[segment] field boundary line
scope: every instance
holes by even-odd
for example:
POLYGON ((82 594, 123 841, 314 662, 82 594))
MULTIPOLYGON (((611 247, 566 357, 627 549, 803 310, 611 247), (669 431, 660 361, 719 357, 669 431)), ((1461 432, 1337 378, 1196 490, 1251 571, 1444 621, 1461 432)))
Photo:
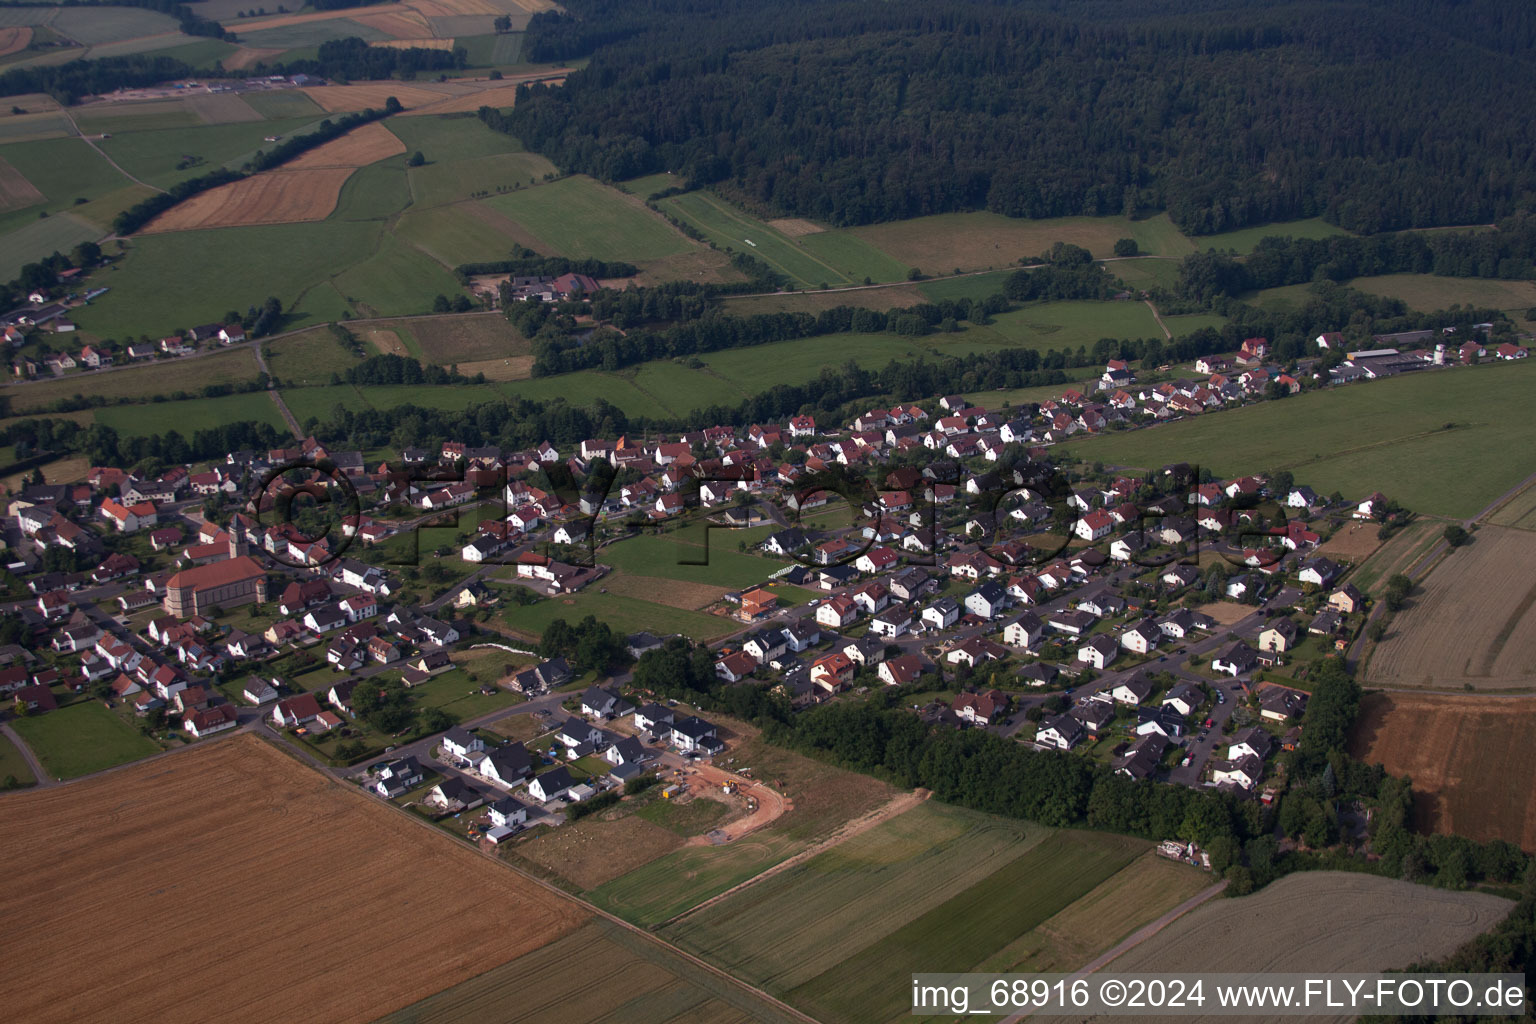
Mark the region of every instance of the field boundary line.
MULTIPOLYGON (((816 1019, 762 990, 646 930, 623 919, 491 853, 446 835, 432 823, 389 801, 375 800, 358 787, 328 771, 315 772, 330 783, 370 803, 381 804, 418 827, 459 849, 487 860, 564 900, 572 902, 593 915, 669 952, 738 988, 743 989, 794 1019, 810 1024, 822 1024, 816 1019)), ((284 745, 255 732, 265 742, 281 750, 284 745)))
MULTIPOLYGON (((1180 904, 1153 921, 1143 926, 1105 952, 1100 954, 1071 975, 1075 979, 1098 971, 1156 934, 1189 912, 1224 891, 1228 884, 1226 880, 1222 880, 1180 904)), ((1004 1019, 1003 1024, 1016 1024, 1029 1016, 1034 1011, 1026 1011, 1004 1019)))
POLYGON ((658 930, 667 927, 740 891, 792 868, 878 825, 909 811, 928 799, 931 794, 925 790, 916 790, 909 793, 902 793, 857 819, 846 823, 829 837, 767 868, 761 872, 653 926, 658 930))

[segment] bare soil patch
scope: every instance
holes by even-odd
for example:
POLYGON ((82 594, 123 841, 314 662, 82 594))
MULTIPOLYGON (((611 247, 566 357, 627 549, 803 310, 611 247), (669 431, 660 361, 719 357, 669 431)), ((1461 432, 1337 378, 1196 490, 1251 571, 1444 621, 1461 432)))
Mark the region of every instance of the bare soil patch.
POLYGON ((1536 534, 1518 529, 1484 525, 1471 544, 1453 551, 1431 571, 1407 605, 1392 621, 1387 636, 1372 655, 1367 670, 1371 681, 1399 687, 1510 689, 1536 684, 1536 578, 1531 571, 1536 562, 1536 534))
POLYGON ((405 152, 406 146, 381 122, 373 122, 301 154, 281 167, 284 171, 334 167, 357 168, 405 152))
POLYGON ((615 814, 614 820, 583 819, 579 822, 545 830, 531 839, 512 848, 513 854, 538 866, 547 872, 565 879, 584 890, 589 890, 684 845, 684 840, 674 832, 634 815, 631 808, 621 807, 592 817, 599 819, 615 814))
POLYGON ((1229 626, 1243 619, 1255 611, 1253 607, 1230 601, 1218 601, 1199 606, 1196 611, 1210 618, 1221 626, 1229 626))
POLYGON ((691 583, 657 577, 619 573, 604 581, 606 588, 613 593, 681 609, 698 611, 719 601, 729 588, 699 583, 691 583))
POLYGON ((1380 524, 1351 522, 1343 526, 1328 540, 1317 548, 1318 554, 1335 560, 1342 559, 1358 565, 1377 551, 1383 543, 1379 536, 1380 524))
POLYGON ((1536 851, 1536 748, 1529 740, 1536 732, 1536 698, 1409 694, 1400 692, 1367 694, 1352 738, 1351 753, 1369 763, 1380 763, 1391 773, 1412 778, 1417 826, 1423 831, 1460 834, 1482 841, 1499 838, 1521 845, 1526 851, 1536 851))
POLYGON ((811 221, 801 218, 781 218, 769 220, 765 223, 789 237, 798 237, 823 232, 825 229, 811 221))
POLYGON ((28 207, 43 202, 46 197, 18 170, 0 156, 0 212, 7 212, 28 207))
POLYGON ((353 171, 351 167, 332 167, 303 170, 267 172, 201 193, 165 212, 142 229, 143 233, 151 233, 219 227, 302 222, 323 220, 334 210, 343 184, 353 171))
POLYGON ((14 871, 4 900, 7 926, 0 941, 9 980, 0 984, 10 1018, 42 1023, 89 1020, 270 1021, 275 998, 317 1020, 367 1022, 573 931, 589 917, 581 907, 529 882, 351 787, 315 773, 254 737, 236 736, 60 788, 7 795, 0 850, 14 871), (398 959, 386 972, 377 969, 381 937, 406 935, 433 955, 398 959), (79 985, 79 964, 60 949, 110 948, 113 954, 92 965, 90 985, 79 985), (241 964, 210 985, 206 969, 164 970, 166 964, 241 964))
POLYGON ((0 56, 6 56, 23 50, 30 44, 33 33, 31 27, 22 27, 0 28, 0 56))

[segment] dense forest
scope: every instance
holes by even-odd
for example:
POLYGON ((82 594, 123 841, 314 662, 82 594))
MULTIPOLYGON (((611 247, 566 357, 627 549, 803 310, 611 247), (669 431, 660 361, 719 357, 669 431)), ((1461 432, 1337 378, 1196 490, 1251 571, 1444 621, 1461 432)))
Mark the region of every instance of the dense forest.
POLYGON ((721 0, 570 0, 564 13, 539 13, 529 25, 525 54, 533 62, 591 58, 560 87, 532 86, 506 119, 507 129, 563 167, 611 180, 670 169, 758 209, 845 225, 978 208, 1027 217, 1168 210, 1179 227, 1195 235, 1317 214, 1358 232, 1491 221, 1522 208, 1536 190, 1536 124, 1523 114, 1536 102, 1536 7, 1488 0, 1383 0, 1271 5, 1244 0, 1159 0, 1131 5, 1101 2, 885 4, 780 0, 744 5, 721 0))

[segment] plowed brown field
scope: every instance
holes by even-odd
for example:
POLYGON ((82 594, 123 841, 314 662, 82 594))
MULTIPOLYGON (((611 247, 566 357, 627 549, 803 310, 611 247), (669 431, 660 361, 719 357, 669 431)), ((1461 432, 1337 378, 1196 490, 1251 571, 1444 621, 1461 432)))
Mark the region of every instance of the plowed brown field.
POLYGON ((1351 743, 1351 753, 1369 763, 1382 763, 1390 773, 1412 778, 1417 824, 1424 831, 1461 834, 1481 841, 1500 837, 1536 853, 1536 744, 1536 697, 1524 698, 1379 693, 1366 696, 1351 743))
POLYGON ((542 946, 578 928, 589 916, 583 909, 381 805, 372 797, 314 773, 252 736, 238 736, 61 788, 5 796, 0 852, 10 869, 0 953, 7 967, 0 989, 9 1019, 40 1024, 87 1021, 262 1022, 284 1019, 364 1023, 542 946), (410 948, 413 955, 380 957, 390 948, 410 948))
POLYGON ((319 168, 358 168, 406 151, 405 145, 381 122, 372 122, 345 135, 325 143, 282 165, 281 170, 285 172, 319 168))
POLYGON ((275 171, 261 174, 204 192, 172 208, 153 220, 141 231, 149 233, 261 224, 291 223, 322 220, 335 208, 341 186, 354 170, 349 166, 292 171, 275 171))

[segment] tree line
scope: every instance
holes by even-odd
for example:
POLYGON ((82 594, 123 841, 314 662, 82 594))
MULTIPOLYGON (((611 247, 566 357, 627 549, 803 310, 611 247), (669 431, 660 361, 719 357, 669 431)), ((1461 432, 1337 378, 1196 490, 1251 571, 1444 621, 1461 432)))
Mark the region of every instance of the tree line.
POLYGON ((509 258, 504 260, 463 264, 456 267, 454 272, 463 282, 474 276, 493 274, 509 274, 515 276, 542 276, 557 277, 568 273, 585 275, 597 278, 625 278, 634 276, 640 271, 632 264, 621 261, 607 261, 594 258, 579 259, 560 256, 544 256, 523 246, 515 245, 509 258))
POLYGON ((1454 836, 1420 837, 1407 827, 1412 796, 1408 783, 1350 758, 1344 749, 1358 709, 1360 690, 1336 658, 1318 663, 1299 750, 1279 755, 1288 765, 1288 789, 1278 806, 1269 808, 1210 789, 1130 780, 1087 758, 1039 751, 986 731, 931 727, 907 710, 906 688, 882 687, 867 700, 842 700, 793 714, 784 696, 758 684, 726 685, 716 678, 708 650, 676 637, 638 659, 632 682, 638 688, 744 718, 762 729, 763 739, 908 788, 926 787, 941 799, 987 813, 1024 818, 1057 827, 1088 827, 1144 837, 1196 842, 1211 854, 1213 870, 1225 875, 1234 894, 1246 893, 1290 871, 1316 869, 1355 870, 1461 888, 1480 881, 1507 883, 1524 877, 1531 860, 1518 847, 1503 841, 1480 843, 1454 836), (1359 845, 1342 831, 1341 811, 1359 800, 1380 808, 1372 837, 1373 861, 1351 848, 1359 845), (1281 853, 1275 832, 1303 841, 1309 849, 1281 853))
POLYGON ((778 0, 748 6, 720 0, 576 0, 531 19, 524 49, 531 61, 590 60, 561 86, 529 85, 506 118, 513 133, 564 169, 615 181, 670 169, 696 185, 711 184, 753 209, 847 226, 972 208, 1031 218, 1166 211, 1187 234, 1210 234, 1252 224, 1319 216, 1357 232, 1490 221, 1518 210, 1536 188, 1536 126, 1520 116, 1536 96, 1527 53, 1509 42, 1536 36, 1536 11, 1491 0, 1335 3, 1298 18, 1295 9, 1219 0, 1160 0, 1116 8, 993 4, 960 0, 920 6, 778 0))

